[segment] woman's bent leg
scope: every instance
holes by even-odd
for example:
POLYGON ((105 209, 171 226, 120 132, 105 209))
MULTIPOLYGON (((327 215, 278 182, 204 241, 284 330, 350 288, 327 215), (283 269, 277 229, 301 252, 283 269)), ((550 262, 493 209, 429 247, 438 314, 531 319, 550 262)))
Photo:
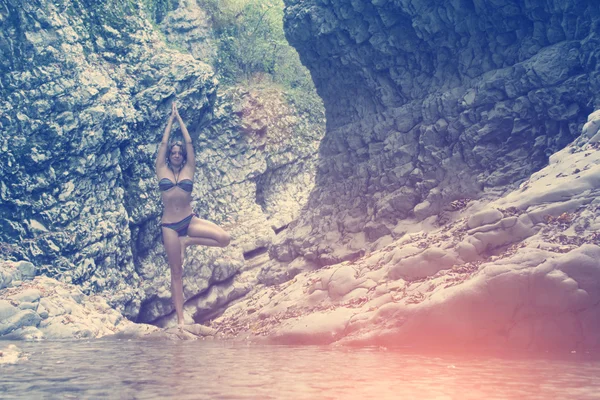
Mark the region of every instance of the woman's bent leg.
POLYGON ((218 247, 225 247, 229 244, 231 239, 229 234, 219 226, 209 221, 194 217, 189 225, 187 233, 189 237, 183 238, 182 242, 183 246, 194 245, 200 245, 218 247))
POLYGON ((172 299, 176 312, 179 326, 184 324, 183 305, 183 291, 182 274, 183 274, 181 253, 181 246, 180 239, 177 232, 172 229, 163 227, 162 230, 164 246, 166 251, 171 273, 171 285, 172 299))

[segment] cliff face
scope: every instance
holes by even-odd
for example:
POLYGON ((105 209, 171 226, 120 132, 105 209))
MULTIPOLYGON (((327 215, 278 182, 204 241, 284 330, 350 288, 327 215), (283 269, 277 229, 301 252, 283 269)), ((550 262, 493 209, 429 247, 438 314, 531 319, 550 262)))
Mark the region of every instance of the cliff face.
POLYGON ((234 235, 234 245, 223 253, 191 248, 192 263, 186 266, 186 299, 192 298, 218 282, 230 282, 247 258, 263 251, 278 230, 292 220, 313 184, 315 155, 322 132, 322 119, 317 112, 308 116, 305 106, 291 102, 282 93, 262 93, 256 88, 233 90, 217 96, 217 80, 210 64, 215 56, 208 19, 193 1, 120 2, 116 1, 93 2, 76 0, 58 3, 44 0, 29 2, 0 0, 0 231, 0 259, 30 261, 38 267, 38 273, 81 286, 86 293, 103 293, 111 304, 133 319, 152 321, 171 312, 168 268, 160 236, 161 203, 154 170, 155 153, 174 99, 195 143, 198 163, 193 206, 200 216, 224 225, 234 235))
POLYGON ((478 197, 485 191, 501 189, 525 178, 546 164, 549 155, 563 147, 578 135, 589 113, 600 105, 598 56, 600 8, 594 0, 564 1, 463 0, 449 1, 413 0, 286 1, 285 33, 310 71, 326 109, 327 131, 321 145, 316 184, 303 217, 271 253, 284 261, 300 256, 323 265, 359 256, 364 243, 404 233, 395 229, 398 221, 408 218, 419 220, 435 215, 438 224, 443 223, 448 204, 455 200, 478 197), (334 248, 333 242, 344 243, 344 250, 334 248), (302 235, 311 231, 309 240, 302 235))
POLYGON ((136 3, 75 1, 59 4, 45 1, 27 2, 2 1, 0 5, 2 30, 1 37, 1 141, 3 149, 0 158, 1 179, 0 240, 5 243, 3 251, 16 258, 27 258, 35 262, 44 274, 82 285, 85 289, 96 291, 109 290, 117 292, 121 305, 133 299, 139 279, 132 257, 132 227, 160 212, 157 194, 153 194, 153 155, 170 102, 180 92, 184 116, 193 127, 206 119, 214 102, 216 82, 209 67, 195 61, 192 57, 169 49, 159 40, 136 3), (150 193, 140 199, 140 191, 150 193))

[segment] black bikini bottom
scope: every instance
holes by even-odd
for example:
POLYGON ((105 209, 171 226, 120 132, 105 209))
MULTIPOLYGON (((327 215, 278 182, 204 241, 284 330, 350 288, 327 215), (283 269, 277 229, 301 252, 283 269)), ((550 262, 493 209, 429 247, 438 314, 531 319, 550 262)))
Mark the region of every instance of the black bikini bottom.
POLYGON ((161 226, 175 230, 178 234, 179 236, 183 236, 187 235, 188 228, 191 221, 195 214, 191 213, 189 216, 178 222, 172 223, 162 223, 161 226))

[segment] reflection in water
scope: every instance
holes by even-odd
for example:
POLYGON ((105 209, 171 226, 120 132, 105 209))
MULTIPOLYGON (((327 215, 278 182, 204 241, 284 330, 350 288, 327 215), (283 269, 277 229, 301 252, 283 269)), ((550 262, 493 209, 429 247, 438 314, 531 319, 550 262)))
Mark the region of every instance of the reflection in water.
MULTIPOLYGON (((127 341, 51 342, 24 342, 16 343, 28 356, 27 360, 15 365, 0 365, 0 398, 75 398, 161 399, 166 398, 189 399, 511 399, 600 399, 600 361, 587 357, 550 358, 435 355, 377 348, 364 349, 308 346, 302 347, 249 345, 215 342, 158 341, 135 340, 127 341)), ((9 344, 0 342, 2 348, 9 344)))

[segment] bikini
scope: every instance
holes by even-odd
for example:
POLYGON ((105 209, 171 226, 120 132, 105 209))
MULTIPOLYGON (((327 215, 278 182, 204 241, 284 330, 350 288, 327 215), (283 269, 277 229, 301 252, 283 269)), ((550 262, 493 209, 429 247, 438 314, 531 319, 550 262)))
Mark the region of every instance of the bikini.
MULTIPOLYGON (((171 189, 176 186, 189 193, 191 193, 193 188, 193 181, 189 179, 184 179, 180 181, 173 182, 168 178, 162 178, 159 182, 159 189, 162 191, 167 191, 171 189)), ((172 223, 162 223, 161 226, 175 230, 179 236, 183 236, 187 235, 188 228, 191 221, 195 214, 193 213, 188 216, 180 221, 172 223)))
POLYGON ((193 188, 193 181, 189 179, 184 179, 180 181, 176 182, 171 181, 169 178, 162 178, 159 182, 159 189, 162 191, 167 191, 176 186, 180 187, 182 189, 187 192, 191 193, 193 188))

